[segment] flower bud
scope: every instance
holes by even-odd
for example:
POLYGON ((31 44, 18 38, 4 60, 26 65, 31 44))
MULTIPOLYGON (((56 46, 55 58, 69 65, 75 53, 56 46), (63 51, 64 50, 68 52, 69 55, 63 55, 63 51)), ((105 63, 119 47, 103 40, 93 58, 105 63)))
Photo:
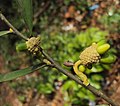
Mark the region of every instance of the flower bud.
POLYGON ((83 72, 85 71, 85 66, 81 65, 80 64, 79 69, 82 73, 83 72))
POLYGON ((21 43, 16 45, 16 50, 18 51, 22 51, 27 49, 27 47, 26 43, 21 43))
POLYGON ((100 54, 104 54, 110 47, 110 45, 108 44, 104 44, 98 47, 97 48, 97 52, 100 54))
POLYGON ((114 55, 110 55, 104 58, 102 58, 101 57, 100 62, 105 63, 110 63, 108 64, 115 62, 116 58, 116 56, 114 55))
POLYGON ((13 30, 11 27, 9 30, 12 34, 13 30))
POLYGON ((40 41, 40 37, 39 36, 37 37, 32 37, 29 39, 27 40, 29 41, 26 41, 27 48, 31 53, 36 54, 37 51, 38 53, 40 41))

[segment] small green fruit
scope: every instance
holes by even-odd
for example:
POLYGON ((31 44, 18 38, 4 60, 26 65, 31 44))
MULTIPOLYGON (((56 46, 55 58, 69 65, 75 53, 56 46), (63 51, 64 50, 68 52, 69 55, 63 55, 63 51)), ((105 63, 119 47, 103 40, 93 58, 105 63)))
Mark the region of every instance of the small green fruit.
POLYGON ((101 57, 100 62, 105 63, 110 63, 108 64, 115 62, 116 60, 116 56, 114 55, 110 55, 104 58, 102 58, 101 57))
POLYGON ((80 71, 83 72, 85 71, 85 67, 82 65, 80 65, 79 68, 80 71))
POLYGON ((27 50, 27 46, 26 43, 21 43, 16 45, 16 49, 19 53, 19 51, 27 50))
POLYGON ((100 54, 104 54, 110 47, 110 45, 108 44, 104 44, 98 47, 97 48, 97 52, 100 54))

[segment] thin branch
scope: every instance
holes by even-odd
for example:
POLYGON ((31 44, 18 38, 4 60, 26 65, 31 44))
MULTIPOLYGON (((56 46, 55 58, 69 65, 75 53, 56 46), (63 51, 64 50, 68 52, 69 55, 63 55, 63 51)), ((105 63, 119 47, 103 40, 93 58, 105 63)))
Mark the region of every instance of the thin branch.
POLYGON ((0 12, 0 16, 1 20, 2 20, 14 31, 17 35, 21 37, 25 40, 29 39, 26 37, 21 33, 8 21, 4 15, 0 12))
POLYGON ((41 49, 42 53, 46 58, 47 59, 53 64, 55 68, 61 72, 69 77, 75 81, 79 84, 81 85, 93 93, 97 96, 101 97, 102 98, 113 106, 120 106, 118 104, 113 101, 102 92, 99 90, 98 90, 89 84, 88 86, 85 86, 79 78, 74 76, 74 75, 70 73, 66 70, 64 69, 59 65, 47 54, 41 49))
MULTIPOLYGON (((70 73, 66 70, 64 69, 58 64, 46 53, 41 49, 40 48, 40 52, 42 52, 42 53, 46 58, 47 59, 52 63, 55 68, 64 74, 69 77, 73 80, 77 82, 77 83, 81 85, 93 93, 97 96, 101 97, 102 98, 113 106, 120 106, 120 105, 119 105, 113 101, 103 93, 99 90, 98 90, 92 86, 91 85, 85 86, 79 78, 70 73)), ((0 18, 4 21, 5 21, 7 25, 11 27, 15 32, 16 34, 20 36, 24 39, 27 40, 26 36, 25 38, 23 34, 19 32, 16 28, 12 26, 6 18, 0 13, 0 18)))

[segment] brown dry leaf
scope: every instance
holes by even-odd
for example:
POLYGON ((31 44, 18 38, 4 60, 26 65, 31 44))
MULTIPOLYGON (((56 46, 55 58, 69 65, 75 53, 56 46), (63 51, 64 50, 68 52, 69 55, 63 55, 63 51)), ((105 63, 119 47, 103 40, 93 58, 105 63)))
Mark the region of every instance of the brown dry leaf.
MULTIPOLYGON (((116 93, 115 91, 111 97, 112 100, 114 97, 114 101, 120 104, 120 84, 120 80, 119 81, 119 82, 115 84, 118 84, 115 86, 118 86, 119 84, 119 86, 116 91, 116 93)), ((119 79, 120 79, 120 76, 119 75, 119 79)))
POLYGON ((71 5, 68 9, 68 11, 71 15, 75 13, 75 6, 71 5))

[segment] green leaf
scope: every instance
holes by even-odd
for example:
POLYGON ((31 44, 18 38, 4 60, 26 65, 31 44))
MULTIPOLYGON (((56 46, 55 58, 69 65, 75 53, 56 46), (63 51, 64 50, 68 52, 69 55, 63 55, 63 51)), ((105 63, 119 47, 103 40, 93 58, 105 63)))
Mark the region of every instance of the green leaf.
POLYGON ((20 8, 22 11, 22 15, 27 26, 28 26, 30 33, 31 35, 32 31, 33 25, 33 19, 32 21, 33 15, 33 11, 32 4, 32 0, 17 0, 20 8))
POLYGON ((42 66, 46 66, 42 64, 43 65, 38 64, 40 65, 33 66, 23 69, 11 72, 4 74, 0 74, 0 82, 2 82, 12 80, 19 77, 23 76, 32 72, 38 69, 44 67, 42 66))
POLYGON ((95 81, 99 81, 103 79, 103 76, 99 75, 100 74, 96 74, 91 76, 91 80, 95 82, 95 81))
POLYGON ((0 37, 1 36, 5 35, 12 32, 9 31, 1 31, 0 33, 0 37))
POLYGON ((37 89, 40 93, 49 94, 53 92, 54 90, 53 86, 51 85, 53 84, 47 83, 40 83, 37 87, 37 89))
POLYGON ((71 80, 67 81, 66 81, 62 87, 62 90, 65 91, 71 88, 75 90, 79 89, 78 88, 77 84, 73 81, 71 80))

